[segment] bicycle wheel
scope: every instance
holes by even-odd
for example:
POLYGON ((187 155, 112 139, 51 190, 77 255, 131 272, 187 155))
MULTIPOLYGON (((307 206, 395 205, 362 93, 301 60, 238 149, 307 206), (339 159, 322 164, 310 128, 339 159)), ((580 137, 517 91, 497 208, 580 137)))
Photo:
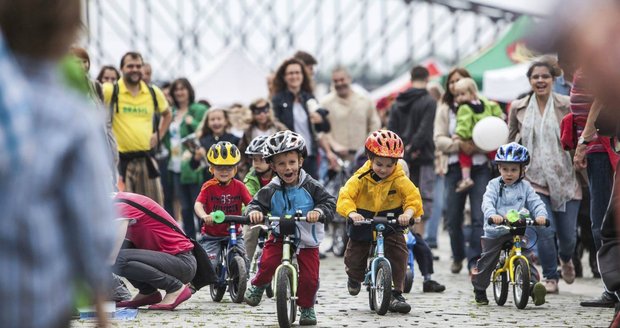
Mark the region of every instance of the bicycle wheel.
POLYGON ((407 267, 407 271, 406 274, 404 287, 403 291, 404 293, 408 293, 411 291, 413 283, 413 270, 412 272, 411 268, 407 267))
POLYGON ((276 280, 276 306, 278 321, 280 327, 291 327, 292 323, 295 321, 297 308, 295 299, 293 297, 293 282, 291 278, 294 273, 287 267, 282 267, 279 271, 276 280))
POLYGON ((222 299, 226 290, 226 285, 225 283, 226 279, 226 275, 222 276, 222 272, 223 266, 221 263, 216 267, 215 272, 216 272, 216 276, 220 278, 220 279, 217 283, 209 285, 211 298, 215 302, 220 302, 222 299))
POLYGON ((333 232, 332 236, 333 240, 332 251, 336 256, 340 257, 344 256, 348 241, 348 235, 347 237, 346 227, 344 223, 335 223, 333 226, 333 232))
POLYGON ((513 287, 513 291, 515 306, 520 309, 524 309, 527 305, 530 294, 530 271, 529 267, 527 263, 524 259, 516 259, 515 264, 514 271, 515 283, 513 287))
POLYGON ((391 298, 392 280, 392 276, 391 269, 389 265, 386 261, 381 261, 377 267, 376 277, 374 293, 374 304, 375 310, 377 314, 382 315, 386 314, 388 310, 391 298))
POLYGON ((509 286, 508 281, 507 272, 504 272, 496 276, 494 271, 491 277, 495 277, 492 282, 494 298, 497 305, 502 306, 504 305, 507 299, 508 293, 508 288, 509 286))
POLYGON ((229 266, 229 278, 228 282, 229 288, 228 288, 231 299, 234 303, 239 303, 243 302, 246 288, 247 284, 247 273, 246 268, 245 261, 240 255, 235 255, 232 260, 229 266))
POLYGON ((371 311, 373 311, 375 310, 375 306, 374 293, 372 288, 368 287, 367 289, 369 297, 369 306, 371 311))

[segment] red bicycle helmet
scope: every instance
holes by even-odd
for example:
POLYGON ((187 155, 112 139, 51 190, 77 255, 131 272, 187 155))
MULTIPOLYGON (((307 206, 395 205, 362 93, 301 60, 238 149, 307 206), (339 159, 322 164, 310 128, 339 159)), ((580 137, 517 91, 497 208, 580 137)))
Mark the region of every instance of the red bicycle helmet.
POLYGON ((404 145, 401 138, 395 133, 389 130, 378 130, 371 133, 366 140, 365 147, 368 151, 377 156, 400 159, 404 156, 404 145))

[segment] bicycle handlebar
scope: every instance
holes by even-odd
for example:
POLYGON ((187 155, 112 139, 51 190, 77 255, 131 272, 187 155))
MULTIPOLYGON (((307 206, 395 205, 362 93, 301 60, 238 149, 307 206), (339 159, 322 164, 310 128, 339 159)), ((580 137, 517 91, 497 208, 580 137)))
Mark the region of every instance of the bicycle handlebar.
MULTIPOLYGON (((347 219, 349 223, 356 224, 368 224, 379 223, 396 224, 398 223, 398 219, 393 219, 383 216, 375 216, 377 217, 369 218, 365 218, 365 220, 361 221, 353 221, 352 219, 348 218, 347 219)), ((417 218, 412 217, 409 221, 408 225, 412 225, 416 223, 417 218)))
MULTIPOLYGON (((219 224, 220 223, 227 223, 248 224, 252 224, 251 220, 250 220, 249 216, 231 215, 225 215, 214 212, 212 213, 214 222, 219 224)), ((273 216, 264 216, 264 222, 277 222, 281 220, 292 220, 298 222, 306 222, 308 219, 304 216, 299 217, 297 216, 292 216, 288 218, 273 216)), ((318 222, 324 223, 324 216, 320 215, 318 222)))
MULTIPOLYGON (((537 224, 535 220, 533 219, 525 218, 527 219, 522 219, 516 222, 523 221, 524 221, 525 225, 528 226, 542 226, 549 227, 550 223, 549 219, 545 219, 545 224, 537 224)), ((489 217, 486 222, 490 225, 505 226, 513 227, 513 223, 512 225, 508 220, 504 218, 500 224, 496 224, 494 223, 492 218, 489 217)))

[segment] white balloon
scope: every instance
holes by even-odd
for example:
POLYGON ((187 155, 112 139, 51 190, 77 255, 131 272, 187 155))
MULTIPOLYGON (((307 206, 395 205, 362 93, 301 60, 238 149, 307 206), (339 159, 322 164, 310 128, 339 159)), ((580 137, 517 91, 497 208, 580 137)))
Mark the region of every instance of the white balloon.
POLYGON ((506 144, 507 142, 509 130, 505 121, 497 117, 491 116, 482 119, 474 126, 472 138, 477 147, 485 151, 493 151, 497 149, 502 145, 506 144))

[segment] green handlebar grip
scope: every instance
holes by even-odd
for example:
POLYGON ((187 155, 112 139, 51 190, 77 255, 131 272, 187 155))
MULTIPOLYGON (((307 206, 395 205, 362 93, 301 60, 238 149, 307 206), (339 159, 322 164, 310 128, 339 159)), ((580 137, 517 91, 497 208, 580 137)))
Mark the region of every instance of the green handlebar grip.
POLYGON ((219 210, 212 212, 211 215, 213 219, 214 222, 220 224, 218 223, 223 223, 225 219, 225 215, 223 211, 219 210))

